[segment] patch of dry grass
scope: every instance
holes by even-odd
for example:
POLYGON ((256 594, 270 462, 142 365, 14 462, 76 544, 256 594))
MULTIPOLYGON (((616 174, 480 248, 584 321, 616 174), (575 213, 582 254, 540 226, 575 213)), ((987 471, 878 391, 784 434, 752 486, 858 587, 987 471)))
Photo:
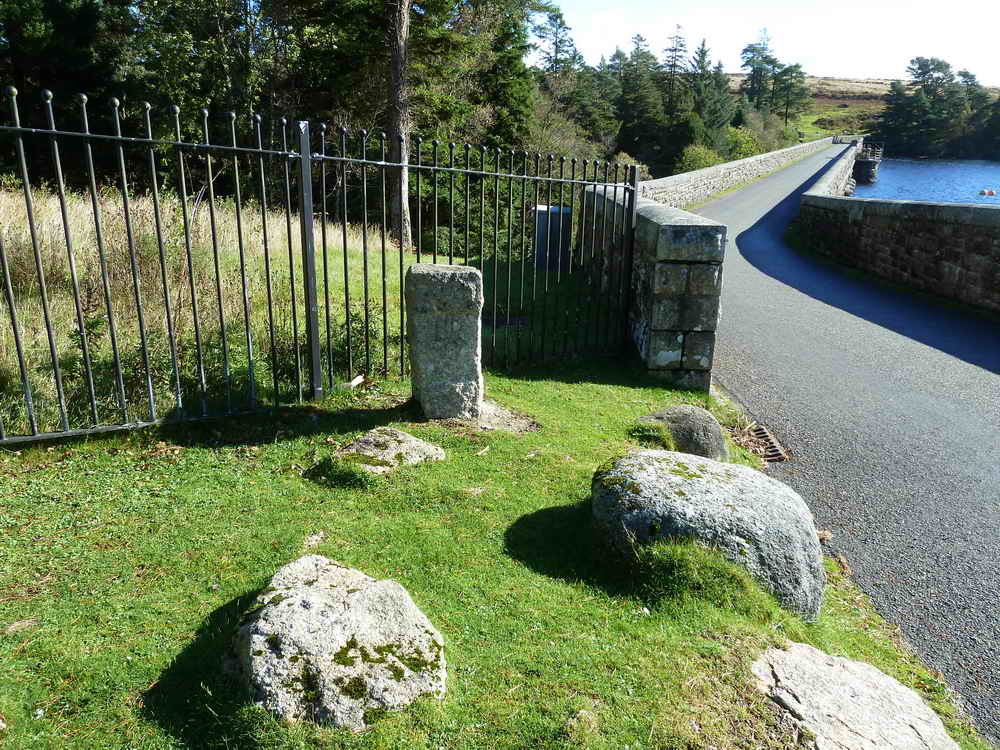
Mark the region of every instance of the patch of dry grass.
MULTIPOLYGON (((89 193, 69 192, 66 209, 76 277, 74 285, 58 195, 50 190, 33 190, 34 226, 39 247, 36 261, 24 196, 20 189, 0 189, 0 228, 33 395, 43 430, 57 427, 59 414, 37 267, 44 278, 57 358, 63 371, 64 389, 73 424, 89 416, 89 387, 84 378, 81 320, 94 370, 100 416, 119 411, 111 333, 119 350, 129 419, 148 419, 146 371, 141 351, 137 298, 142 304, 157 414, 176 405, 174 390, 178 376, 184 392, 201 391, 199 359, 208 379, 222 377, 222 337, 230 360, 230 388, 247 389, 252 351, 255 386, 262 399, 272 396, 274 373, 279 370, 279 384, 294 384, 294 341, 304 342, 301 239, 297 217, 246 200, 238 220, 235 203, 229 198, 215 202, 215 243, 208 199, 189 199, 189 233, 185 233, 180 197, 167 192, 160 199, 161 233, 157 234, 154 202, 149 194, 131 197, 130 206, 135 262, 133 266, 121 193, 104 187, 96 199, 102 242, 89 193), (173 329, 179 373, 173 373, 169 332, 173 329), (107 294, 101 270, 102 252, 107 275, 107 294), (270 326, 272 318, 275 333, 273 362, 270 326)), ((335 371, 345 369, 345 256, 352 303, 352 326, 364 328, 361 305, 365 290, 362 228, 338 225, 326 225, 327 246, 317 248, 321 340, 335 371)), ((382 241, 376 227, 368 235, 370 327, 381 353, 383 312, 394 352, 399 342, 400 252, 387 241, 383 268, 382 241), (387 305, 382 308, 381 278, 386 278, 387 305)), ((0 304, 0 411, 9 433, 27 428, 9 306, 0 304)), ((317 219, 314 236, 320 246, 323 226, 317 219)), ((352 341, 354 357, 364 357, 358 341, 352 341)), ((404 255, 404 268, 413 261, 404 255)))

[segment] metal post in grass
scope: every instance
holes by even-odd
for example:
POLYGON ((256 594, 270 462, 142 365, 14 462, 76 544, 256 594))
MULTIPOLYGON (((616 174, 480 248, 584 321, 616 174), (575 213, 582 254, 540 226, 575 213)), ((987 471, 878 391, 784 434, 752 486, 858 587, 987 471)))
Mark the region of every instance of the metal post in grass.
POLYGON ((309 374, 308 400, 320 400, 323 396, 323 382, 320 345, 314 232, 310 130, 308 121, 299 121, 299 196, 301 239, 303 266, 304 297, 306 317, 306 340, 308 352, 309 374))

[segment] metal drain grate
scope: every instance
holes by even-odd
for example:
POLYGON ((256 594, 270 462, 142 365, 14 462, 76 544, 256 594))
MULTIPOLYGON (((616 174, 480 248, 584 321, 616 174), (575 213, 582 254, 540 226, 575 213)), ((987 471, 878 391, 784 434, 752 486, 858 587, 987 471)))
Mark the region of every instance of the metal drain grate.
POLYGON ((765 426, 756 423, 751 430, 753 436, 764 443, 764 448, 763 457, 766 462, 782 462, 790 459, 791 455, 765 426))

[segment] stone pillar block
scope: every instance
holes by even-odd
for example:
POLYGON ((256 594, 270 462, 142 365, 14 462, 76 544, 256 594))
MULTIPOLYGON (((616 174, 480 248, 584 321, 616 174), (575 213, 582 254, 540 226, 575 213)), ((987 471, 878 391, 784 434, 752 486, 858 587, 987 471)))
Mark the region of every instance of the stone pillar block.
POLYGON ((408 269, 405 280, 405 294, 408 340, 413 394, 428 418, 476 420, 480 417, 484 390, 481 366, 482 361, 481 338, 484 297, 482 276, 479 270, 466 266, 426 264, 415 264, 408 269))

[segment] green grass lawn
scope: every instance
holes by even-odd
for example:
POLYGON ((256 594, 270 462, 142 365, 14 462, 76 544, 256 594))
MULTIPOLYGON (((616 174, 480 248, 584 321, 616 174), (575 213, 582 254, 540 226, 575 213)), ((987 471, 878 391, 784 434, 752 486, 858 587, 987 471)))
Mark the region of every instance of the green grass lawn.
MULTIPOLYGON (((488 395, 505 406, 533 417, 542 428, 528 434, 487 433, 417 420, 407 405, 408 384, 393 381, 265 418, 165 428, 106 439, 0 452, 0 713, 6 726, 0 744, 12 748, 632 748, 789 748, 769 704, 750 687, 749 663, 762 648, 789 638, 811 643, 832 653, 869 661, 919 691, 940 713, 963 748, 987 748, 958 717, 944 682, 920 664, 833 562, 822 617, 812 626, 782 611, 740 571, 699 546, 680 545, 628 572, 593 551, 587 506, 591 476, 601 461, 633 445, 628 432, 637 416, 679 401, 706 402, 702 396, 665 390, 628 363, 607 362, 554 371, 487 376, 488 395), (277 568, 302 554, 307 535, 327 534, 315 551, 376 576, 399 581, 445 637, 449 677, 444 701, 426 699, 359 735, 305 724, 285 726, 254 706, 222 667, 241 613, 277 568), (446 448, 444 462, 408 468, 363 487, 331 486, 311 480, 310 469, 364 429, 392 424, 446 448)), ((722 419, 735 419, 734 412, 712 402, 722 419)))

